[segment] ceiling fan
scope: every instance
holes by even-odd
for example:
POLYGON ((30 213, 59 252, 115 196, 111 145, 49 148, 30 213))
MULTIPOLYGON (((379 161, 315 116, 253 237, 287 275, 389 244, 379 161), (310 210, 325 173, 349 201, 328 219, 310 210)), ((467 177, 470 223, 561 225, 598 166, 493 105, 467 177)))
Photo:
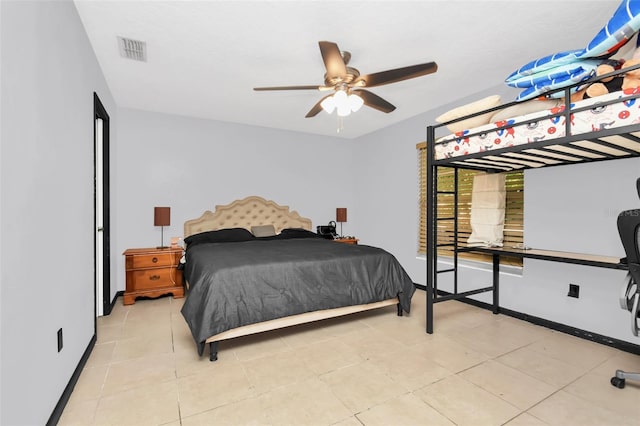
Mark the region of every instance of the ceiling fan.
POLYGON ((380 111, 387 113, 394 111, 396 107, 387 101, 364 88, 374 87, 414 78, 433 73, 437 71, 437 64, 432 62, 399 68, 365 75, 361 75, 357 69, 347 66, 351 58, 350 52, 340 51, 336 43, 325 41, 320 41, 319 46, 326 70, 324 78, 324 85, 286 86, 270 87, 255 87, 255 91, 294 90, 316 90, 333 92, 318 101, 306 115, 307 118, 314 117, 323 109, 330 113, 335 109, 339 116, 345 116, 358 110, 363 104, 380 111))

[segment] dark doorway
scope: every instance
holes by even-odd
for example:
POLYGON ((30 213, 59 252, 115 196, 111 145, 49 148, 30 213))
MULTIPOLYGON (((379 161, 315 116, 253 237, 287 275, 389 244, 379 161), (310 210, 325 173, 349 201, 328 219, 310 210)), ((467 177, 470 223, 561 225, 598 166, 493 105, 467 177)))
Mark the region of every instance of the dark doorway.
POLYGON ((109 190, 109 155, 110 127, 109 116, 96 93, 94 92, 94 207, 95 263, 95 316, 109 315, 111 311, 110 288, 110 219, 109 190))

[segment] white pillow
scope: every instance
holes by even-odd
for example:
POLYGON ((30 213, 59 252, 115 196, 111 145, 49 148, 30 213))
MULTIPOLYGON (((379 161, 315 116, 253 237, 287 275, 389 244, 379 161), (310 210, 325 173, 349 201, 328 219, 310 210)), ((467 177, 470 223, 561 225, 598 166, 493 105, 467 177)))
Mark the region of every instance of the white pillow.
POLYGON ((270 224, 271 225, 265 225, 253 226, 251 227, 251 231, 254 235, 256 237, 265 237, 272 236, 276 235, 274 225, 270 224))
MULTIPOLYGON (((453 109, 441 115, 434 120, 437 122, 442 123, 491 108, 500 105, 501 99, 499 95, 493 95, 485 98, 453 109)), ((484 114, 457 122, 449 124, 446 127, 453 133, 455 133, 489 123, 491 116, 496 112, 489 112, 491 113, 484 114)))
POLYGON ((516 117, 525 115, 530 113, 548 110, 559 106, 564 103, 560 98, 555 100, 531 100, 526 102, 518 103, 506 108, 494 112, 490 119, 491 123, 516 117))

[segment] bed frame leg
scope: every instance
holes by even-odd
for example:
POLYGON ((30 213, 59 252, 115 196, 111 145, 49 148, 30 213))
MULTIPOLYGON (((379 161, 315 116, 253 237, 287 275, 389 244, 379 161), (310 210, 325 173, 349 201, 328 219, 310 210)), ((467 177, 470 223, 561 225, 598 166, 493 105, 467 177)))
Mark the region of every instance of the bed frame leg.
POLYGON ((399 302, 397 305, 397 316, 403 316, 403 311, 401 306, 399 302))
POLYGON ((218 359, 217 355, 218 349, 217 350, 218 342, 216 341, 212 342, 211 341, 209 345, 210 349, 210 361, 212 362, 217 360, 218 359))

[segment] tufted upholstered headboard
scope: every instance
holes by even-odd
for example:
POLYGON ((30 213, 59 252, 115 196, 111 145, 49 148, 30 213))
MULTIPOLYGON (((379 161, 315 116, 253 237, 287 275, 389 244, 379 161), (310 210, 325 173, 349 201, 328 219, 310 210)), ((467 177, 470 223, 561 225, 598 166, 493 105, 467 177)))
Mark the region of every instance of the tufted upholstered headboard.
POLYGON ((258 196, 250 196, 243 199, 234 201, 227 205, 216 205, 214 212, 206 211, 198 218, 185 221, 184 226, 184 237, 203 232, 228 228, 244 228, 250 231, 252 226, 273 224, 277 233, 286 228, 302 228, 310 231, 313 223, 310 219, 301 217, 296 211, 290 211, 288 206, 282 206, 258 196))

